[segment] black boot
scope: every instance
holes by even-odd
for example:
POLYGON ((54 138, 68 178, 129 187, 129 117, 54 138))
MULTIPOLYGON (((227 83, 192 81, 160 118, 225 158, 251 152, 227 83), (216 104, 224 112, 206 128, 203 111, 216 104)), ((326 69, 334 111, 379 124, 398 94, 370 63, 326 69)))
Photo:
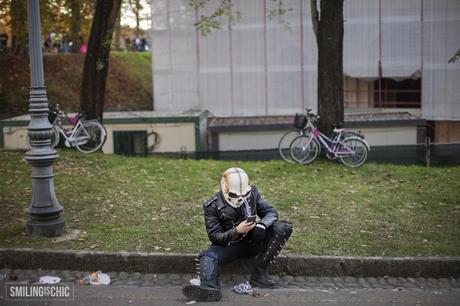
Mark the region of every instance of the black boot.
POLYGON ((219 270, 217 257, 214 253, 206 251, 199 255, 199 260, 200 286, 192 285, 188 285, 184 287, 182 291, 185 296, 190 300, 202 302, 210 301, 219 301, 221 297, 220 287, 218 279, 219 275, 219 270))
POLYGON ((267 272, 263 273, 254 273, 251 275, 250 282, 251 286, 255 287, 264 288, 276 288, 278 285, 276 281, 275 281, 271 278, 270 277, 267 272))
POLYGON ((219 289, 215 289, 210 287, 205 287, 193 285, 186 285, 182 290, 183 294, 190 300, 201 302, 205 302, 220 301, 221 297, 221 293, 219 289))
POLYGON ((269 267, 275 260, 284 245, 289 238, 292 232, 292 224, 284 221, 276 221, 269 229, 270 236, 259 253, 256 258, 256 264, 250 279, 251 285, 263 288, 273 288, 277 286, 277 284, 274 280, 270 278, 267 271, 269 267))

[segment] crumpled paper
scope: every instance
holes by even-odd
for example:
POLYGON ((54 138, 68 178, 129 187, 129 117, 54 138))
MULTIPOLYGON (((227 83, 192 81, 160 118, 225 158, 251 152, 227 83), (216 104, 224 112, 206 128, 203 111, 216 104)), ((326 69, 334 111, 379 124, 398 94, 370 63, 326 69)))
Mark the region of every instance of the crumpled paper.
POLYGON ((58 277, 54 276, 43 276, 39 278, 39 283, 42 284, 55 284, 60 282, 62 280, 58 277))
POLYGON ((84 278, 80 280, 80 284, 100 285, 109 285, 111 280, 109 275, 101 272, 102 271, 97 271, 85 276, 84 278))
POLYGON ((257 297, 260 296, 260 293, 253 289, 248 280, 245 282, 244 282, 234 286, 231 290, 238 294, 245 294, 257 297))

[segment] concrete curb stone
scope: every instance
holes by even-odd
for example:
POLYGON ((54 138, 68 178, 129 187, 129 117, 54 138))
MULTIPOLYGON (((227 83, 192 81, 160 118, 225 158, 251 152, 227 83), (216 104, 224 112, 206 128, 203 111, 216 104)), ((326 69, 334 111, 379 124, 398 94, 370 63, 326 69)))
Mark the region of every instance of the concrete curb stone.
MULTIPOLYGON (((61 270, 92 271, 101 270, 123 272, 158 273, 195 274, 195 254, 166 253, 114 252, 57 250, 22 248, 0 248, 0 268, 61 270)), ((460 257, 356 257, 289 255, 279 256, 273 267, 273 273, 294 276, 339 277, 381 277, 386 276, 397 277, 456 278, 460 277, 460 257)), ((253 259, 235 261, 223 267, 222 274, 250 274, 253 263, 253 259)))

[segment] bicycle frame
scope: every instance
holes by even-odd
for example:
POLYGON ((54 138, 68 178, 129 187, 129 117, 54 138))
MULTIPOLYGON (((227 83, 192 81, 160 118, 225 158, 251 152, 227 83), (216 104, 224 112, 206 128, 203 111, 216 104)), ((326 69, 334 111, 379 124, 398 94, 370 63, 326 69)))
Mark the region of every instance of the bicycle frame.
POLYGON ((309 137, 309 139, 306 145, 308 147, 311 142, 314 138, 318 140, 322 146, 328 150, 328 152, 334 156, 335 159, 342 156, 353 155, 355 152, 346 146, 343 142, 339 140, 342 132, 340 132, 332 139, 328 137, 321 132, 308 120, 307 126, 311 127, 312 132, 309 137), (340 146, 337 145, 340 144, 340 146), (339 150, 340 147, 340 152, 339 150))
POLYGON ((58 130, 60 135, 64 136, 65 140, 65 144, 67 147, 71 147, 75 146, 76 141, 75 136, 75 134, 78 129, 78 128, 82 126, 81 120, 79 119, 76 124, 73 128, 71 132, 72 133, 67 133, 64 129, 61 122, 61 118, 59 114, 56 118, 55 123, 54 121, 53 126, 57 127, 58 130))

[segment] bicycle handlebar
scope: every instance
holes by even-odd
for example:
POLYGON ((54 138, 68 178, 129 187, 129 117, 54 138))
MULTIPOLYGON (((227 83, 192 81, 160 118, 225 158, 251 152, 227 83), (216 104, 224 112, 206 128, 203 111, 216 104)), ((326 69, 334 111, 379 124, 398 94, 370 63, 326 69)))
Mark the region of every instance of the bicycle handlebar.
POLYGON ((308 117, 316 117, 314 118, 319 119, 320 117, 320 116, 315 114, 311 112, 312 110, 312 108, 305 108, 305 109, 307 112, 308 117))
MULTIPOLYGON (((59 105, 60 104, 56 104, 55 107, 49 105, 49 111, 57 115, 58 117, 63 118, 68 118, 68 114, 64 111, 60 110, 59 105)), ((85 117, 84 113, 80 112, 75 116, 80 119, 84 117, 85 117)))

